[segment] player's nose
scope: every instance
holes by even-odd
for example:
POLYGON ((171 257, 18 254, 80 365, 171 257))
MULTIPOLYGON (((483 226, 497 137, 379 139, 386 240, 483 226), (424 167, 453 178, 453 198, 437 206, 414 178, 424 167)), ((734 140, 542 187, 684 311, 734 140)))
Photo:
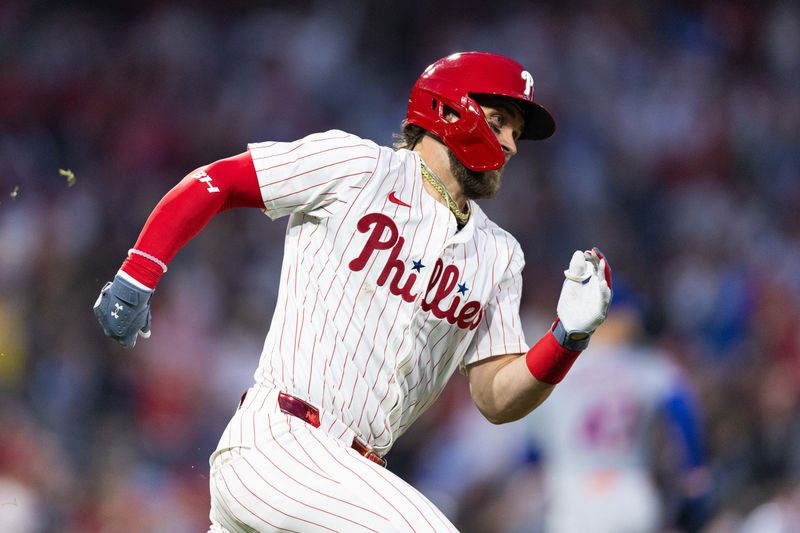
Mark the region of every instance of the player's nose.
POLYGON ((504 152, 505 157, 507 161, 517 153, 517 148, 516 143, 514 139, 513 130, 510 128, 503 128, 498 136, 498 139, 504 152))

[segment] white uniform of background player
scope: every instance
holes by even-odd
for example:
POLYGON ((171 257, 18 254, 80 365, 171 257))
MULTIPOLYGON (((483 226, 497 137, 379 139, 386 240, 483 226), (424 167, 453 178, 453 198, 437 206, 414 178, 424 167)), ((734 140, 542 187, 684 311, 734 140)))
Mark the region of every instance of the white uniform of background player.
POLYGON ((666 445, 674 452, 674 470, 682 472, 680 482, 702 479, 697 475, 703 468, 702 450, 692 395, 686 378, 666 354, 652 347, 634 342, 640 331, 640 316, 633 306, 615 304, 611 309, 606 323, 593 339, 592 344, 546 403, 524 421, 542 454, 548 500, 546 531, 556 533, 593 531, 599 533, 654 532, 663 530, 663 499, 653 479, 653 455, 666 445), (656 424, 666 423, 666 430, 658 431, 656 424), (666 442, 655 442, 659 435, 666 442))
POLYGON ((270 142, 249 145, 249 153, 204 167, 189 175, 158 204, 117 277, 103 289, 94 310, 106 334, 131 347, 139 330, 149 335, 151 290, 178 248, 219 211, 234 206, 262 207, 271 219, 289 215, 278 302, 254 380, 211 456, 211 531, 447 531, 455 528, 422 494, 378 464, 394 442, 437 397, 457 367, 467 370, 478 408, 499 421, 517 419, 536 407, 565 373, 604 318, 610 297, 610 270, 598 251, 574 254, 558 306, 559 320, 532 350, 524 342, 519 315, 523 255, 516 240, 489 220, 453 175, 447 154, 479 175, 481 183, 488 183, 515 151, 516 138, 545 138, 555 130, 551 116, 533 101, 532 78, 518 63, 493 53, 452 54, 428 68, 412 89, 407 122, 438 137, 423 136, 414 151, 388 148, 334 129, 290 143, 270 142), (482 107, 464 93, 464 83, 496 102, 482 107), (164 238, 170 231, 183 233, 180 238, 164 238), (256 170, 251 184, 241 176, 256 170))

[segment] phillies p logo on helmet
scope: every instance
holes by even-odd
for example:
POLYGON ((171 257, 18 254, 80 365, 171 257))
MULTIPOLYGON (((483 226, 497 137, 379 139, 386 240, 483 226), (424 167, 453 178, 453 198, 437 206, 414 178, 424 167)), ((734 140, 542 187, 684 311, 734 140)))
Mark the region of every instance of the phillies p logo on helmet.
POLYGON ((532 75, 526 70, 521 71, 521 76, 525 82, 524 96, 529 100, 533 101, 533 93, 534 81, 532 75))

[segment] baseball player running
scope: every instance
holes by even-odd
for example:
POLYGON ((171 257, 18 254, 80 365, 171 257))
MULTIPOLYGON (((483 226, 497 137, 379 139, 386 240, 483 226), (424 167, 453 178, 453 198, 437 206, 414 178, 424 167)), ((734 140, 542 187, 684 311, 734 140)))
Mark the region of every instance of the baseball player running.
POLYGON ((277 305, 254 378, 210 459, 211 531, 454 531, 454 526, 424 496, 385 468, 383 458, 398 437, 433 403, 457 368, 468 376, 475 405, 493 423, 519 420, 541 403, 569 369, 605 317, 611 296, 611 270, 599 250, 575 251, 567 269, 554 324, 531 349, 524 341, 519 314, 523 255, 517 240, 488 219, 474 200, 495 195, 506 162, 515 155, 519 139, 547 139, 556 129, 551 115, 534 100, 532 75, 514 60, 485 52, 457 53, 430 64, 413 86, 401 141, 392 149, 335 129, 291 142, 250 143, 247 152, 193 170, 157 204, 113 281, 105 284, 95 305, 95 313, 106 335, 131 348, 139 335, 150 337, 152 293, 174 255, 217 213, 235 207, 259 208, 272 219, 289 215, 277 305))

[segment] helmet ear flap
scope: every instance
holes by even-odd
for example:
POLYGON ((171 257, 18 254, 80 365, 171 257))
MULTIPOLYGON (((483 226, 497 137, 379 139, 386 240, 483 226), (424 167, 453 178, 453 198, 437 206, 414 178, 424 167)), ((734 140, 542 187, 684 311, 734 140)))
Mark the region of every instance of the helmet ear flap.
POLYGON ((448 147, 465 166, 472 170, 479 171, 493 170, 502 166, 506 160, 503 150, 485 119, 482 109, 473 98, 466 94, 458 99, 446 97, 431 90, 415 86, 412 90, 406 122, 419 126, 435 136, 448 147), (426 102, 432 102, 429 108, 426 102))

